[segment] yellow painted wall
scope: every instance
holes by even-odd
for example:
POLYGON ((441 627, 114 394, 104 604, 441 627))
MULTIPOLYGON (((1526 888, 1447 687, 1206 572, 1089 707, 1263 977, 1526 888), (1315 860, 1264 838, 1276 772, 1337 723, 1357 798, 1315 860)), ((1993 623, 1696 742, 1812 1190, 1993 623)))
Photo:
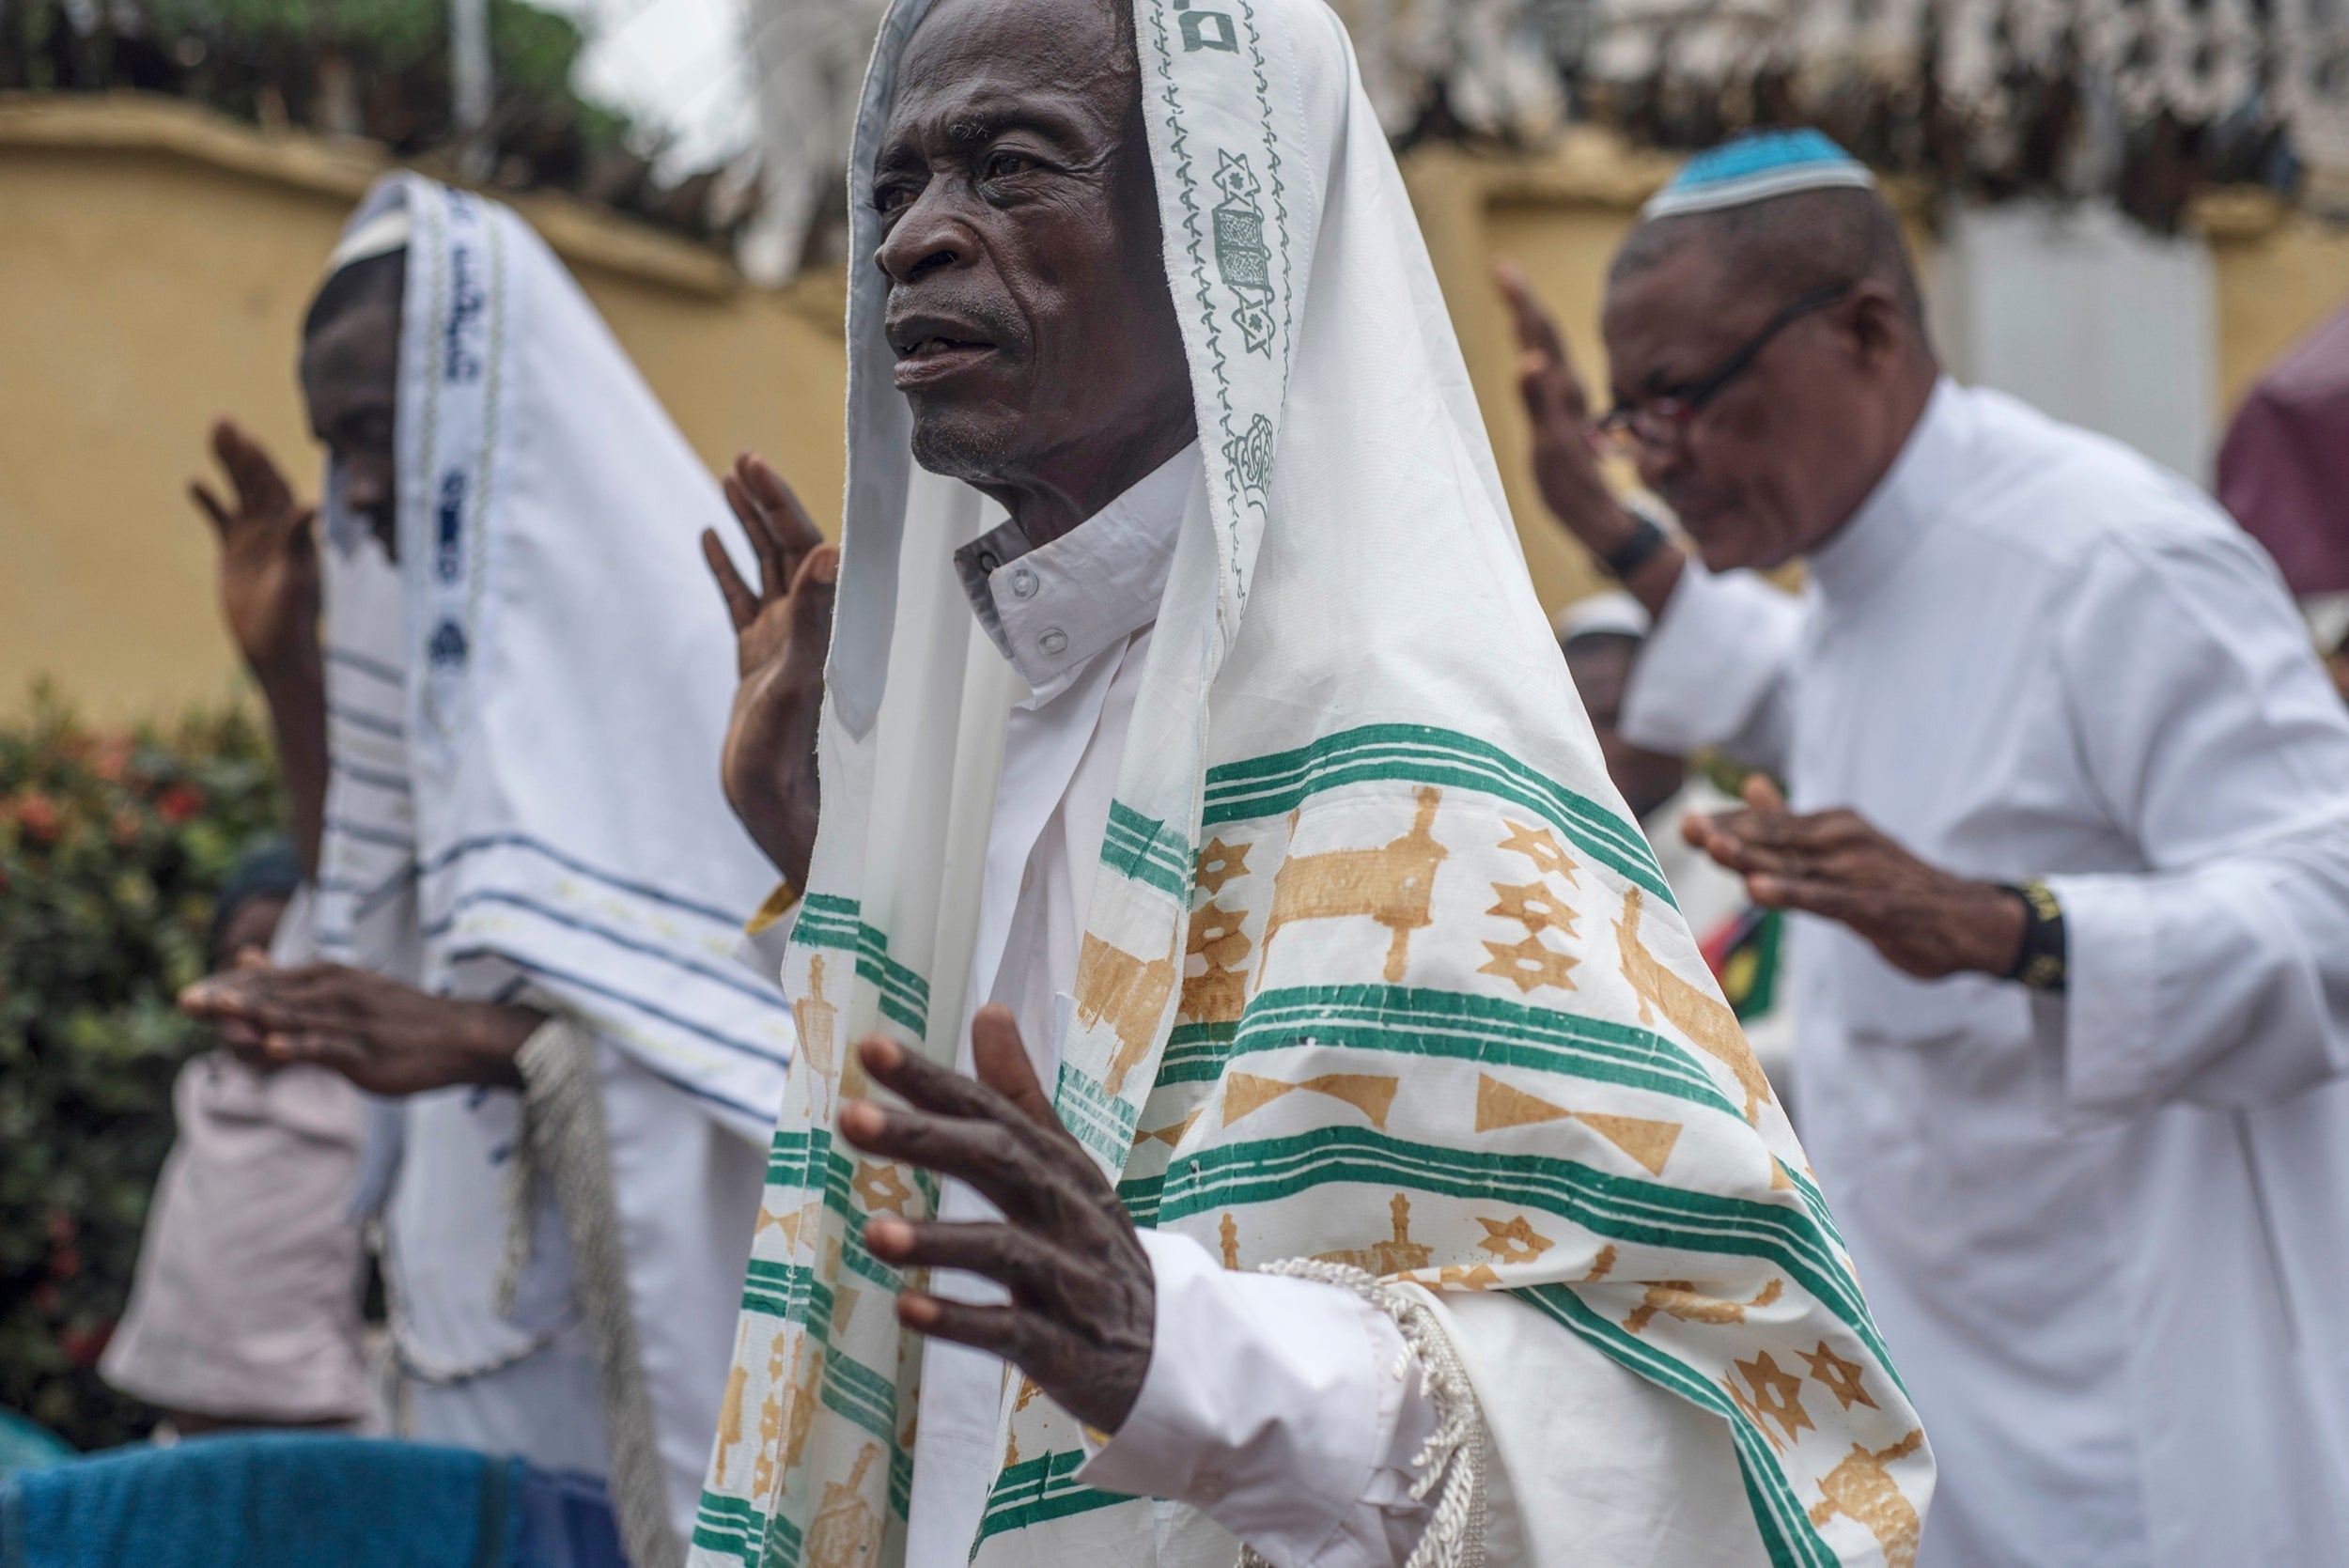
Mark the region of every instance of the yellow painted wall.
POLYGON ((2237 224, 2215 212, 2209 225, 2217 295, 2216 316, 2218 343, 2219 406, 2229 417, 2256 380, 2299 340, 2349 303, 2349 230, 2277 210, 2237 224))
MULTIPOLYGON (((0 711, 16 707, 31 676, 46 670, 87 710, 109 718, 151 713, 232 691, 235 670, 211 604, 210 537, 180 495, 212 414, 230 411, 260 430, 307 485, 317 471, 291 376, 297 321, 343 215, 382 164, 370 155, 303 137, 269 137, 170 101, 0 99, 0 711)), ((716 469, 747 445, 773 458, 828 529, 837 520, 842 477, 841 277, 813 276, 778 294, 747 289, 710 254, 568 203, 532 200, 521 208, 568 260, 696 449, 716 469)), ((1427 147, 1406 160, 1405 174, 1489 426, 1540 598, 1555 607, 1598 585, 1585 557, 1547 517, 1530 483, 1509 325, 1487 279, 1494 256, 1516 257, 1560 317, 1588 382, 1606 384, 1596 316, 1608 260, 1672 160, 1627 150, 1602 132, 1576 132, 1538 159, 1427 147)), ((2349 237, 2256 200, 2232 200, 2208 213, 2217 294, 2219 406, 2226 411, 2274 359, 2349 298, 2349 237)), ((1911 228, 1929 277, 1931 239, 1911 228)))
MULTIPOLYGON (((212 602, 211 536, 182 495, 213 415, 228 411, 262 435, 305 490, 315 488, 320 458, 307 433, 292 374, 298 322, 345 214, 381 165, 364 155, 259 136, 176 104, 0 102, 0 711, 17 710, 33 677, 48 672, 86 712, 112 719, 161 712, 235 691, 237 670, 212 602)), ((575 208, 532 204, 525 210, 557 246, 696 449, 715 468, 747 446, 769 453, 828 526, 838 515, 843 459, 839 279, 815 278, 779 295, 743 288, 706 252, 575 208)))

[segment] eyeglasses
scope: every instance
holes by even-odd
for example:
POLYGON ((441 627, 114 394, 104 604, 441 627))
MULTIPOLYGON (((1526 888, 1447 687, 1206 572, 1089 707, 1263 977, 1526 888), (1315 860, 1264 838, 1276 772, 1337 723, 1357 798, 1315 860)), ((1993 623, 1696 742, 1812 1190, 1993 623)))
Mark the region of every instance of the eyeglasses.
POLYGON ((1638 443, 1661 448, 1678 442, 1696 414, 1750 368, 1766 347, 1790 324, 1845 297, 1854 286, 1844 283, 1822 287, 1802 294, 1772 317, 1750 339, 1706 373, 1629 404, 1619 404, 1596 421, 1596 428, 1626 450, 1638 443))

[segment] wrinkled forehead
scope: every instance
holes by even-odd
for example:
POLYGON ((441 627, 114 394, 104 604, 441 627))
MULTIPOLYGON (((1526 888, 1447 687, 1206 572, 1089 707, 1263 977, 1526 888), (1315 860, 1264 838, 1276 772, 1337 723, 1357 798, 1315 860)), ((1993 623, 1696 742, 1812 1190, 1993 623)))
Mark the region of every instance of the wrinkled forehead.
POLYGON ((1093 129, 1114 129, 1138 103, 1139 79, 1132 39, 1120 0, 938 0, 917 26, 900 61, 885 141, 953 132, 957 139, 976 139, 995 122, 1041 116, 1090 122, 1093 129))

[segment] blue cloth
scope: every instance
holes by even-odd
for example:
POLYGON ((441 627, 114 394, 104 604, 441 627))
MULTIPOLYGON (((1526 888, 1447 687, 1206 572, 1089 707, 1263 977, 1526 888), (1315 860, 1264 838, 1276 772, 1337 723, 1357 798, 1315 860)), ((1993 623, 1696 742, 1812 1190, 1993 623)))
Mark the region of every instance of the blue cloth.
POLYGON ((1802 190, 1828 188, 1873 188, 1875 180, 1866 168, 1824 133, 1808 128, 1751 132, 1691 157, 1671 181, 1641 210, 1643 219, 1725 209, 1802 190))
POLYGON ((10 1477, 0 1494, 0 1568, 626 1568, 602 1483, 585 1478, 540 1474, 520 1462, 457 1449, 386 1440, 271 1433, 194 1438, 169 1448, 134 1447, 10 1477))
POLYGON ((39 1424, 6 1409, 0 1409, 0 1478, 18 1471, 44 1468, 75 1457, 76 1451, 64 1440, 39 1424))
POLYGON ((514 1505, 519 1524, 513 1568, 628 1568, 606 1489, 600 1481, 581 1475, 543 1472, 523 1466, 514 1505))

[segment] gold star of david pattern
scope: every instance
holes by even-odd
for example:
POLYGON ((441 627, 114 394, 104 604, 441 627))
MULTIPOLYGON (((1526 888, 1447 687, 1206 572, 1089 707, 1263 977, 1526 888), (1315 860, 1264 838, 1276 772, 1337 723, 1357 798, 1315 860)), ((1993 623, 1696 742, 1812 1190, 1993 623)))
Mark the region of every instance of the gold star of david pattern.
MULTIPOLYGON (((1349 784, 1211 824, 1203 847, 1102 877, 1118 914, 1086 930, 1065 1059, 1062 1116, 1110 1169, 1136 1222, 1191 1234, 1229 1269, 1308 1255, 1438 1292, 1504 1292, 1635 1371, 1672 1368, 1673 1390, 1722 1418, 1790 1552, 1823 1561, 1901 1550, 1928 1460, 1893 1380, 1803 1156, 1644 852, 1629 834, 1534 814, 1446 778, 1349 784), (1762 1250, 1715 1248, 1725 1212, 1762 1250), (1160 864, 1179 865, 1175 894, 1148 881, 1160 864)), ((881 1349, 862 1217, 926 1213, 927 1196, 897 1167, 851 1157, 828 1183, 770 1190, 759 1246, 821 1260, 807 1280, 779 1279, 772 1299, 823 1326, 773 1361, 794 1333, 748 1328, 711 1480, 826 1518, 802 1547, 858 1565, 894 1540, 910 1451, 881 1438, 911 1419, 900 1402, 885 1429, 873 1399, 911 1376, 904 1346, 881 1349), (861 1441, 880 1447, 854 1487, 861 1441)), ((1016 1378, 1005 1394, 999 1455, 973 1568, 1008 1568, 1058 1520, 1132 1506, 1078 1484, 1084 1437, 1049 1399, 1019 1399, 1016 1378)), ((748 1539, 733 1504, 706 1507, 709 1539, 748 1539)))

